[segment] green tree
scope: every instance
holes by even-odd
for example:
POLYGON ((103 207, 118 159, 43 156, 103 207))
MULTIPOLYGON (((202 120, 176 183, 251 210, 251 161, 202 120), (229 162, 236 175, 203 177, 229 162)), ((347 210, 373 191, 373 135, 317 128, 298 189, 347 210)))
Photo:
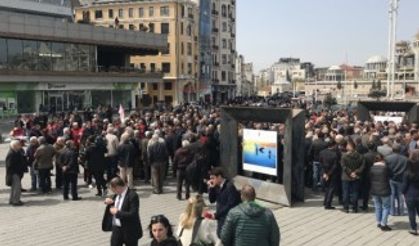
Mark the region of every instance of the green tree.
POLYGON ((335 98, 330 94, 332 93, 328 93, 325 98, 323 102, 324 106, 328 108, 330 108, 332 106, 337 104, 337 102, 336 98, 335 98))

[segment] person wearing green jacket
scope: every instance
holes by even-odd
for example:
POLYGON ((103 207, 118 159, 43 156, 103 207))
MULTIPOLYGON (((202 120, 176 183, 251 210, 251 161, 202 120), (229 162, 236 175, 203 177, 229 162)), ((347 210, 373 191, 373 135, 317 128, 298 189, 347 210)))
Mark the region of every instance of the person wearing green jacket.
POLYGON ((256 195, 255 190, 252 186, 248 185, 242 186, 241 195, 242 203, 229 211, 221 233, 221 239, 224 246, 252 246, 256 245, 261 246, 280 246, 280 233, 278 224, 271 210, 263 207, 255 202, 256 195))

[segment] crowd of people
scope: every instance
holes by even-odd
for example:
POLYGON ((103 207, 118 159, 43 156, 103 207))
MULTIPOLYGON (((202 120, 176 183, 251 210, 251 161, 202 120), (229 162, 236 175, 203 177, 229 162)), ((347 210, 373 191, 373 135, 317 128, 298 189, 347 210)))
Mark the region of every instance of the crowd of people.
POLYGON ((370 198, 372 197, 376 214, 377 227, 383 231, 390 231, 388 220, 389 215, 396 216, 408 216, 410 223, 409 234, 418 235, 416 217, 419 213, 419 133, 417 124, 404 122, 397 124, 393 121, 375 122, 362 122, 357 119, 357 115, 345 110, 335 112, 327 111, 319 113, 312 113, 306 123, 306 176, 306 183, 314 190, 323 189, 325 193, 323 205, 325 209, 336 209, 333 205, 333 198, 337 195, 339 204, 343 204, 343 210, 347 213, 351 212, 356 213, 360 210, 368 211, 370 198))
MULTIPOLYGON (((134 180, 138 179, 151 184, 155 194, 163 193, 164 181, 169 177, 176 178, 176 198, 188 200, 188 207, 180 218, 177 233, 173 231, 167 218, 163 215, 154 216, 149 223, 150 235, 153 239, 152 245, 180 245, 188 245, 192 242, 201 242, 205 245, 254 245, 278 245, 280 236, 278 226, 271 212, 255 202, 255 189, 250 186, 242 187, 241 192, 226 178, 220 166, 220 108, 208 105, 185 105, 174 108, 170 107, 131 113, 127 119, 116 119, 109 108, 100 108, 82 113, 71 112, 44 116, 20 116, 15 123, 15 127, 10 134, 13 138, 7 160, 7 184, 11 186, 10 204, 20 206, 21 179, 26 171, 31 176, 31 190, 46 194, 52 192, 51 177, 55 177, 55 188, 62 191, 63 199, 68 200, 70 189, 72 200, 81 200, 77 193, 79 166, 83 167, 84 182, 91 187, 96 186, 98 196, 107 196, 109 187, 115 195, 105 201, 107 214, 104 228, 112 232, 113 245, 134 245, 142 235, 134 232, 134 237, 126 238, 125 220, 132 222, 133 213, 138 215, 138 198, 134 189, 134 180), (208 192, 209 201, 217 204, 215 213, 209 212, 202 196, 208 192), (29 141, 24 151, 22 144, 27 137, 29 141), (191 190, 197 191, 198 196, 191 197, 191 190), (131 205, 123 205, 126 197, 131 205), (122 212, 128 209, 129 213, 122 212)), ((419 130, 417 124, 388 122, 363 122, 358 120, 356 112, 346 109, 333 111, 329 109, 319 111, 302 101, 286 101, 275 99, 256 101, 252 99, 237 98, 228 104, 264 107, 296 107, 306 109, 305 174, 306 185, 317 191, 324 191, 324 209, 335 210, 333 200, 336 196, 345 213, 368 211, 371 197, 375 208, 377 227, 383 231, 389 231, 388 216, 409 216, 411 234, 418 235, 416 217, 419 213, 419 130)), ((241 122, 239 130, 250 127, 278 132, 279 144, 278 156, 282 156, 284 124, 241 122)), ((282 179, 253 174, 257 177, 277 182, 282 179)))
MULTIPOLYGON (((138 215, 138 196, 136 195, 134 182, 151 183, 154 194, 162 194, 166 178, 176 178, 176 198, 180 200, 186 199, 189 204, 179 223, 180 230, 174 235, 167 218, 163 215, 152 219, 149 228, 153 240, 152 245, 169 245, 175 235, 185 245, 197 242, 219 245, 240 245, 232 239, 237 236, 233 231, 235 226, 231 222, 239 219, 240 210, 229 220, 229 211, 239 205, 242 201, 248 205, 242 207, 246 212, 245 217, 252 217, 256 221, 255 228, 262 223, 275 223, 274 235, 263 237, 267 245, 279 245, 279 229, 271 212, 254 202, 255 192, 252 187, 243 187, 241 196, 232 183, 225 177, 219 161, 220 113, 219 108, 215 107, 192 105, 183 105, 179 107, 144 111, 131 113, 127 118, 122 119, 109 112, 109 108, 86 111, 82 113, 72 112, 48 115, 22 115, 16 119, 14 129, 9 133, 12 139, 6 161, 6 183, 11 187, 10 204, 14 206, 22 206, 21 193, 27 191, 21 187, 21 180, 26 172, 31 180, 30 192, 48 195, 55 190, 62 193, 63 199, 77 201, 83 199, 78 194, 78 175, 82 172, 85 183, 92 189, 95 185, 98 197, 106 197, 107 209, 103 228, 112 232, 111 245, 135 245, 142 235, 136 232, 143 230, 135 226, 134 214, 138 215), (202 193, 208 193, 210 202, 216 202, 218 206, 214 214, 209 211, 202 197, 202 193), (191 198, 191 190, 197 191, 198 196, 191 198), (115 195, 111 198, 107 196, 109 188, 115 195), (223 227, 227 231, 223 237, 223 227)), ((257 241, 262 239, 259 234, 254 234, 257 241)))

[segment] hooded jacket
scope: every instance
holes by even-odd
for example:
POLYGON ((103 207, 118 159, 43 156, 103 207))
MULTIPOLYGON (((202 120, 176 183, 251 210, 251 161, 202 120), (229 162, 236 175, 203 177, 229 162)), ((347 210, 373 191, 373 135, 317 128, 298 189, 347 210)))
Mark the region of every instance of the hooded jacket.
POLYGON ((280 234, 278 225, 271 210, 265 208, 254 202, 244 202, 231 210, 228 214, 221 233, 221 239, 224 246, 278 246, 280 242, 280 234))

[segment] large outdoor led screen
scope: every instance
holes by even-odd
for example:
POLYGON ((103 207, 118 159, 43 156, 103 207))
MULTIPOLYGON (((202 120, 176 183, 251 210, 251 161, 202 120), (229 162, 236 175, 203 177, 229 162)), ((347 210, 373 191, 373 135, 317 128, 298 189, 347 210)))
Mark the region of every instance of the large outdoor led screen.
POLYGON ((243 129, 243 170, 248 171, 277 176, 277 132, 273 131, 253 130, 247 129, 243 129))

